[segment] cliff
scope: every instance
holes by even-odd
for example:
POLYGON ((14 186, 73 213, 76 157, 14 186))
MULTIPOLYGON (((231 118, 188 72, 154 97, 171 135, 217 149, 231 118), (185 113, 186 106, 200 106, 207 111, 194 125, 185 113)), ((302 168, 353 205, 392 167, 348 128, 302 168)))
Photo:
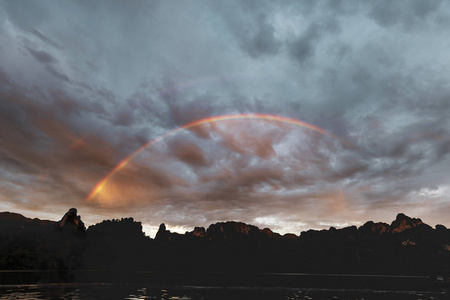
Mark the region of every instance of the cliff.
POLYGON ((82 265, 82 254, 85 248, 85 233, 83 230, 84 226, 80 217, 76 215, 76 209, 70 209, 59 222, 44 220, 27 218, 19 214, 8 212, 0 212, 0 269, 21 270, 76 269, 82 265))

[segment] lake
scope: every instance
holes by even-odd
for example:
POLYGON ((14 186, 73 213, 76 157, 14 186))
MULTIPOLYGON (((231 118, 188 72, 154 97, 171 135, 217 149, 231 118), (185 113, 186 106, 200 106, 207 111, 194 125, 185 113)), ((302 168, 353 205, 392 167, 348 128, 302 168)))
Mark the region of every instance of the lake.
POLYGON ((56 271, 8 271, 2 270, 0 274, 0 300, 25 299, 117 299, 204 300, 247 300, 251 299, 266 300, 278 300, 343 299, 347 300, 378 299, 416 300, 435 299, 449 299, 448 284, 443 282, 439 283, 430 276, 396 276, 337 274, 270 273, 242 273, 234 272, 230 273, 218 272, 201 273, 191 272, 153 272, 141 271, 117 272, 102 270, 56 271))
POLYGON ((330 300, 341 299, 349 300, 386 299, 410 300, 441 299, 448 299, 448 294, 443 292, 396 291, 368 290, 322 289, 273 288, 255 287, 188 287, 184 286, 164 288, 152 286, 128 284, 74 284, 67 283, 61 284, 17 285, 8 285, 0 286, 0 300, 41 299, 144 299, 177 300, 244 300, 254 299, 263 300, 298 300, 303 299, 307 300, 314 299, 330 300))

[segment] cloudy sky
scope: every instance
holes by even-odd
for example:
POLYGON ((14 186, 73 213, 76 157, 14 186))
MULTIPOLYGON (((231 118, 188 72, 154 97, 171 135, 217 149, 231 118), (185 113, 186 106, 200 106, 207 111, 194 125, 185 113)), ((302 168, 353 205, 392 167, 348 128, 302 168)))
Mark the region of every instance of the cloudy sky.
POLYGON ((83 220, 89 225, 105 219, 129 217, 142 221, 147 233, 153 236, 158 225, 164 221, 170 230, 183 231, 220 221, 235 220, 270 228, 281 233, 361 224, 368 220, 391 222, 399 211, 433 225, 440 223, 450 227, 450 39, 450 1, 209 1, 160 1, 118 0, 114 1, 0 1, 0 211, 14 211, 28 216, 57 220, 71 207, 76 207, 83 220), (299 120, 321 129, 256 118, 212 122, 166 134, 190 122, 228 114, 266 114, 299 120), (125 166, 111 176, 98 194, 88 199, 94 187, 121 162, 143 146, 161 136, 166 136, 136 154, 125 166))

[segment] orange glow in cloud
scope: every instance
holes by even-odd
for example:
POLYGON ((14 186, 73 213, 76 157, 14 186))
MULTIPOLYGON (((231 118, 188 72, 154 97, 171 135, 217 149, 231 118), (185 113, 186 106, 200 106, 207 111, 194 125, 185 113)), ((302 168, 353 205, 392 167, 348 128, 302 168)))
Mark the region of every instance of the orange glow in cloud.
POLYGON ((76 150, 84 146, 85 146, 85 145, 84 141, 79 138, 74 140, 69 148, 71 150, 76 150))
POLYGON ((96 195, 100 193, 108 181, 110 177, 127 165, 132 159, 145 149, 161 141, 170 136, 172 136, 183 130, 190 129, 204 124, 234 120, 264 120, 290 124, 303 127, 320 133, 331 137, 336 138, 335 136, 321 128, 307 123, 294 118, 291 118, 267 114, 232 114, 228 115, 223 115, 206 118, 191 122, 168 132, 145 144, 123 160, 102 179, 92 190, 86 199, 86 201, 92 200, 96 195))

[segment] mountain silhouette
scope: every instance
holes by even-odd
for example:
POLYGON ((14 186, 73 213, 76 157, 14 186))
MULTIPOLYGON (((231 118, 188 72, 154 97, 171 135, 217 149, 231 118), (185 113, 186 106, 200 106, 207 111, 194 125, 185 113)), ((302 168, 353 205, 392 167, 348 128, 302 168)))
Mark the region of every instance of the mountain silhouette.
POLYGON ((86 229, 76 209, 72 207, 59 222, 27 218, 19 214, 8 212, 0 212, 0 270, 106 270, 118 273, 128 271, 181 272, 295 272, 325 274, 365 274, 432 275, 450 268, 450 232, 444 225, 436 225, 435 229, 416 218, 412 218, 400 213, 391 224, 369 221, 359 227, 353 226, 337 229, 332 227, 327 230, 308 230, 296 235, 292 234, 280 235, 267 228, 261 229, 256 226, 234 221, 211 224, 208 228, 198 227, 184 234, 172 233, 162 223, 154 239, 145 236, 142 230, 142 224, 131 218, 105 220, 86 229))

